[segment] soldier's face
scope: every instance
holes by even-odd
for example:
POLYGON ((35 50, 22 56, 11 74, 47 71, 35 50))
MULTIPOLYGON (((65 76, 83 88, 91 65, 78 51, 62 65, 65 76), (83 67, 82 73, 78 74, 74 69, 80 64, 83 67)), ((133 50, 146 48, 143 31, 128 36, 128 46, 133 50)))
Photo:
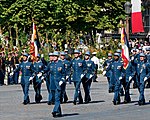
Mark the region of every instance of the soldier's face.
POLYGON ((114 56, 114 59, 117 60, 120 58, 118 56, 114 56))
POLYGON ((109 56, 108 55, 108 59, 111 59, 113 57, 109 56))
POLYGON ((66 58, 64 57, 66 56, 62 55, 59 57, 63 60, 66 58))
POLYGON ((76 58, 80 55, 77 53, 74 54, 75 58, 76 58))
POLYGON ((53 61, 53 56, 49 56, 50 61, 53 61))
POLYGON ((140 61, 144 61, 144 57, 140 57, 140 61))
POLYGON ((86 60, 90 58, 89 57, 88 55, 85 55, 85 58, 86 60))
POLYGON ((23 61, 26 61, 27 60, 27 56, 23 56, 23 61))
POLYGON ((58 59, 58 56, 54 56, 53 59, 55 61, 59 60, 58 59))

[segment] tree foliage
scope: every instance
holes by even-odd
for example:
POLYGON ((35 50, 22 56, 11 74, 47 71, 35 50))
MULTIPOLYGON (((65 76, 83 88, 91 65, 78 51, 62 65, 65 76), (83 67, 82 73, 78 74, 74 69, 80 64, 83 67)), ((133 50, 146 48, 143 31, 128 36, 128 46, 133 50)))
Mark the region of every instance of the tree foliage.
POLYGON ((19 31, 18 32, 20 33, 25 32, 29 34, 31 33, 32 24, 30 24, 34 21, 36 23, 40 33, 41 33, 41 36, 45 36, 46 33, 50 35, 49 39, 55 38, 55 33, 65 34, 67 35, 74 31, 76 33, 74 34, 80 33, 80 31, 86 32, 90 32, 93 30, 116 30, 118 24, 121 19, 124 19, 124 7, 125 0, 107 0, 103 1, 99 0, 1 0, 0 3, 0 25, 3 31, 4 32, 9 30, 9 28, 14 28, 18 27, 19 31))

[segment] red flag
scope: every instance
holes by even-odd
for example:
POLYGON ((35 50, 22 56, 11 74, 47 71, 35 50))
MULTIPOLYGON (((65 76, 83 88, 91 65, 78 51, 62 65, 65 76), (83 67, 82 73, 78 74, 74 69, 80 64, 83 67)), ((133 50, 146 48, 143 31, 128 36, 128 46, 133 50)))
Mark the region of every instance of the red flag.
POLYGON ((131 0, 132 6, 132 13, 131 17, 132 21, 132 33, 144 32, 144 29, 142 20, 141 5, 141 0, 131 0))
POLYGON ((33 22, 33 32, 31 40, 30 49, 31 58, 34 62, 36 58, 39 51, 40 45, 40 44, 37 31, 36 26, 33 22))
POLYGON ((127 39, 127 34, 126 36, 125 28, 122 28, 121 35, 121 41, 122 49, 122 53, 121 54, 124 66, 124 69, 126 69, 129 63, 129 58, 130 60, 129 55, 129 43, 127 39))

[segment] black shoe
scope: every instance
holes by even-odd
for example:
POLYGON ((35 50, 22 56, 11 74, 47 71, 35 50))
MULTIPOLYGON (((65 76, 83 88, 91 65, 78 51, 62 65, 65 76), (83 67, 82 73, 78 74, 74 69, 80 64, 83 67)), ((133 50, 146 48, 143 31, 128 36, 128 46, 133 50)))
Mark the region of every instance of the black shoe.
POLYGON ((56 112, 52 112, 53 117, 57 117, 56 112))
POLYGON ((63 101, 65 102, 63 103, 67 103, 68 99, 67 99, 63 101))
POLYGON ((73 103, 75 106, 77 104, 75 100, 74 99, 73 103))
POLYGON ((84 104, 88 104, 89 102, 90 101, 85 101, 84 104))
POLYGON ((81 101, 77 104, 83 104, 83 101, 81 101))
POLYGON ((54 118, 58 117, 62 117, 62 114, 60 114, 56 112, 52 112, 52 114, 54 118))
POLYGON ((47 102, 48 105, 52 105, 52 102, 50 101, 47 102))
POLYGON ((120 104, 120 101, 113 101, 113 104, 116 105, 120 104))
POLYGON ((124 100, 124 103, 130 103, 132 101, 130 100, 124 100))
POLYGON ((146 104, 145 103, 145 101, 143 101, 139 100, 138 102, 139 106, 146 104))
POLYGON ((110 88, 108 92, 111 93, 114 91, 111 89, 110 88))
POLYGON ((30 103, 30 101, 24 101, 23 104, 26 105, 30 103))

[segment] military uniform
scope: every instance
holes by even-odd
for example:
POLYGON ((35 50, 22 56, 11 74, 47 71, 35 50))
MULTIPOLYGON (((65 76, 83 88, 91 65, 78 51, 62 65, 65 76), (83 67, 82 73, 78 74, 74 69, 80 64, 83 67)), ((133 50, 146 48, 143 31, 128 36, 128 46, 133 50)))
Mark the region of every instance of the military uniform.
MULTIPOLYGON (((22 73, 21 81, 21 85, 23 90, 24 96, 24 100, 23 104, 25 105, 29 103, 30 102, 29 95, 29 89, 30 83, 29 79, 32 75, 34 71, 33 66, 33 65, 30 61, 29 63, 26 59, 26 61, 24 61, 21 63, 19 65, 15 70, 14 72, 19 71, 23 72, 22 73)), ((28 57, 28 54, 26 53, 24 53, 24 56, 28 57)))
MULTIPOLYGON (((76 105, 77 99, 78 97, 79 99, 79 103, 82 104, 83 102, 83 101, 80 88, 81 80, 86 73, 86 62, 83 60, 78 56, 77 58, 73 59, 71 63, 73 71, 72 77, 72 81, 74 82, 75 89, 74 98, 74 102, 73 100, 74 105, 76 105)), ((80 51, 78 50, 74 50, 74 53, 79 55, 80 53, 80 51)))
MULTIPOLYGON (((42 82, 41 81, 38 77, 39 76, 35 76, 33 80, 33 84, 36 95, 35 93, 35 99, 36 103, 39 103, 42 99, 41 90, 41 86, 42 82)), ((40 61, 34 62, 33 66, 35 73, 35 74, 41 72, 45 67, 45 65, 41 62, 43 61, 38 60, 40 61)), ((37 58, 38 56, 40 60, 40 56, 38 53, 37 58)))
MULTIPOLYGON (((140 94, 139 99, 139 103, 138 101, 139 105, 141 105, 145 104, 144 90, 145 84, 144 85, 145 82, 144 81, 148 79, 150 76, 150 64, 149 63, 145 63, 145 61, 144 60, 140 60, 140 61, 136 63, 136 71, 138 79, 138 89, 140 94)), ((145 57, 144 53, 142 53, 141 52, 140 57, 145 57)))
MULTIPOLYGON (((61 92, 62 92, 61 95, 61 102, 67 103, 66 102, 68 101, 68 97, 66 93, 66 81, 70 81, 68 80, 71 79, 71 62, 65 59, 63 61, 63 59, 60 60, 63 62, 63 63, 65 67, 66 79, 64 83, 62 84, 61 89, 62 87, 61 92)), ((64 59, 66 54, 65 53, 65 52, 61 52, 60 55, 63 56, 64 56, 64 59)))
MULTIPOLYGON (((48 72, 50 72, 50 88, 53 92, 54 90, 55 98, 55 105, 52 113, 53 115, 53 117, 58 117, 62 115, 61 110, 60 102, 61 88, 61 84, 64 82, 65 78, 65 67, 63 63, 61 62, 63 61, 58 60, 56 61, 55 61, 50 64, 44 69, 43 73, 48 72)), ((58 56, 58 52, 54 52, 53 54, 54 56, 58 56)))
POLYGON ((84 54, 86 55, 84 56, 88 58, 85 58, 86 66, 87 66, 86 74, 84 78, 82 80, 83 87, 84 89, 85 95, 84 99, 85 103, 89 103, 91 100, 90 91, 92 80, 93 76, 94 78, 95 70, 95 65, 93 61, 91 61, 90 56, 90 52, 88 51, 84 54))
POLYGON ((114 56, 118 56, 118 59, 117 60, 113 60, 115 61, 110 65, 109 66, 106 70, 107 71, 111 70, 112 74, 112 78, 110 79, 114 79, 112 80, 116 81, 115 84, 114 96, 113 101, 114 105, 121 103, 120 102, 120 93, 121 85, 121 81, 123 77, 123 63, 119 60, 120 56, 120 54, 119 53, 115 53, 114 56))
MULTIPOLYGON (((114 92, 115 80, 114 82, 112 78, 111 80, 112 74, 111 70, 110 70, 106 72, 105 76, 107 77, 109 89, 109 91, 108 89, 109 93, 114 92)), ((105 61, 103 65, 103 68, 107 67, 106 68, 113 62, 113 59, 111 58, 106 60, 105 61)), ((112 54, 110 53, 109 52, 108 57, 112 57, 112 54)))

